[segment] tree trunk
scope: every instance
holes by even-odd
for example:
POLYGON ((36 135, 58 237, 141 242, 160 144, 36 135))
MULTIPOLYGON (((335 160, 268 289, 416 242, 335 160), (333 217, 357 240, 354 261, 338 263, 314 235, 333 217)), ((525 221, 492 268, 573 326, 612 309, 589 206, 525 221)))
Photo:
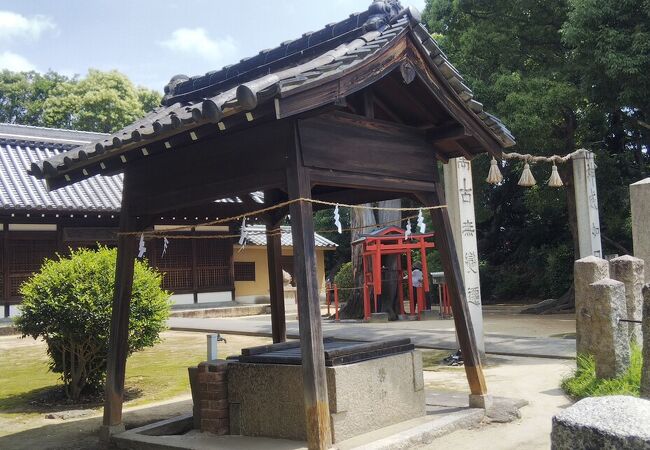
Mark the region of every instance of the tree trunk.
MULTIPOLYGON (((389 320, 397 320, 399 312, 398 297, 398 275, 397 269, 399 255, 385 255, 382 261, 382 274, 385 280, 382 284, 382 294, 380 300, 380 311, 385 312, 389 314, 389 320)), ((378 210, 378 218, 377 222, 383 226, 395 225, 400 227, 401 215, 401 211, 378 210)), ((401 199, 391 200, 379 202, 377 206, 388 208, 397 208, 401 207, 401 199)))
MULTIPOLYGON (((573 241, 574 255, 574 260, 578 259, 580 254, 579 249, 579 243, 577 217, 575 191, 573 173, 573 161, 566 164, 561 164, 558 168, 565 187, 566 199, 569 227, 573 241)), ((575 309, 575 292, 573 284, 564 294, 557 299, 547 299, 522 311, 522 313, 541 314, 549 314, 569 311, 575 309)), ((567 111, 565 114, 565 127, 564 131, 565 141, 564 153, 567 154, 575 151, 575 133, 577 125, 577 120, 573 111, 567 111)))
MULTIPOLYGON (((351 228, 354 228, 351 232, 351 242, 355 241, 363 234, 370 232, 375 227, 376 223, 375 217, 372 210, 368 209, 361 209, 353 208, 350 214, 351 228)), ((352 293, 348 302, 340 309, 340 318, 345 319, 359 319, 363 318, 363 293, 362 289, 355 289, 352 293)), ((353 269, 354 287, 359 288, 363 286, 363 270, 361 245, 352 245, 352 259, 353 269)))

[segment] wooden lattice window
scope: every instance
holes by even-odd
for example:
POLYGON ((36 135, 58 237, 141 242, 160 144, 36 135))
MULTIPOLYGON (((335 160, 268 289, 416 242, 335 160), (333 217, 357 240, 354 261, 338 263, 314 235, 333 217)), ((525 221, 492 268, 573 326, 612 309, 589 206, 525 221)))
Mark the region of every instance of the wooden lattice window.
POLYGON ((232 243, 226 239, 204 239, 196 242, 197 289, 203 290, 231 288, 233 283, 232 278, 232 274, 230 265, 232 257, 232 243))
POLYGON ((18 232, 15 234, 9 233, 7 244, 7 260, 4 264, 4 268, 8 271, 8 292, 9 300, 18 298, 20 285, 30 277, 35 272, 39 270, 45 258, 54 258, 56 255, 57 247, 56 234, 39 232, 18 232))
POLYGON ((255 281, 255 262, 234 262, 234 273, 235 281, 255 281))
POLYGON ((163 288, 174 292, 193 290, 192 263, 192 241, 179 239, 171 241, 165 253, 164 257, 161 257, 163 246, 162 240, 157 239, 154 247, 156 254, 156 265, 159 270, 164 273, 163 280, 163 288))

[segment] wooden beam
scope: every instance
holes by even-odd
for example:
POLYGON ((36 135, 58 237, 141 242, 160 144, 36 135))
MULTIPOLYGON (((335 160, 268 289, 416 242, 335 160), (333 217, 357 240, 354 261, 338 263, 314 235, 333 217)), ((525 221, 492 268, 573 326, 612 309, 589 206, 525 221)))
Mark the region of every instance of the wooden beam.
POLYGON ((283 274, 281 262, 281 235, 278 231, 282 222, 266 220, 267 240, 267 254, 271 313, 272 333, 273 343, 286 342, 286 323, 283 274))
POLYGON ((265 172, 254 172, 231 179, 221 179, 201 185, 197 184, 193 186, 171 192, 161 187, 160 194, 152 194, 148 196, 143 196, 133 202, 133 210, 140 211, 144 214, 168 214, 170 206, 174 205, 180 208, 187 207, 194 207, 214 201, 215 199, 229 197, 238 193, 245 193, 260 189, 274 188, 284 184, 283 171, 277 170, 269 170, 265 172))
MULTIPOLYGON (((283 274, 281 262, 281 234, 277 231, 280 227, 284 218, 284 214, 270 214, 265 218, 267 234, 267 253, 271 315, 272 331, 273 343, 286 342, 286 323, 283 274)), ((265 206, 275 204, 281 201, 281 195, 279 190, 269 190, 264 193, 265 206)), ((276 209, 271 212, 275 213, 276 209)))
POLYGON ((468 135, 466 132, 465 127, 459 124, 451 124, 444 126, 440 127, 429 130, 426 135, 428 140, 434 143, 436 143, 444 141, 455 140, 468 135))
MULTIPOLYGON (((446 208, 430 210, 435 234, 436 247, 440 253, 441 259, 446 281, 451 299, 451 304, 458 340, 464 360, 464 366, 470 389, 472 395, 487 395, 487 388, 482 369, 480 358, 470 314, 461 270, 452 232, 449 216, 446 208)), ((440 182, 437 169, 434 169, 436 180, 436 189, 432 192, 419 192, 415 193, 423 205, 429 206, 445 205, 444 191, 443 186, 440 182)))
MULTIPOLYGON (((309 169, 311 181, 315 184, 326 186, 336 186, 369 190, 374 190, 410 193, 416 191, 428 191, 434 189, 434 183, 425 181, 407 180, 396 177, 372 175, 356 172, 345 172, 332 170, 318 169, 309 169)), ((431 162, 430 166, 436 163, 431 162)))
POLYGON ((435 125, 439 123, 440 117, 434 114, 429 106, 422 103, 423 98, 419 98, 412 93, 410 89, 406 88, 402 85, 396 79, 391 76, 386 76, 383 82, 387 84, 388 88, 394 90, 407 99, 410 105, 416 108, 426 119, 428 123, 435 125))
MULTIPOLYGON (((136 251, 136 237, 129 235, 118 235, 117 258, 109 344, 107 359, 107 369, 102 436, 107 437, 116 432, 123 430, 122 415, 126 361, 128 353, 128 340, 129 316, 136 251)), ((123 213, 120 217, 120 232, 136 231, 136 216, 123 213)), ((122 211, 127 210, 130 199, 130 174, 125 172, 122 202, 122 211)))
MULTIPOLYGON (((308 202, 295 202, 290 205, 294 263, 294 279, 296 283, 299 319, 299 331, 301 347, 304 397, 308 443, 309 449, 328 449, 331 444, 331 430, 324 353, 323 337, 322 333, 316 264, 314 230, 312 205, 308 202)), ((294 148, 290 152, 290 162, 287 172, 287 183, 290 199, 311 198, 311 186, 307 170, 301 164, 299 142, 296 128, 296 140, 294 148)))
POLYGON ((435 161, 432 145, 426 141, 424 132, 404 125, 337 112, 305 120, 298 121, 302 158, 305 166, 330 171, 353 172, 369 175, 386 176, 404 180, 432 181, 431 168, 435 161))
MULTIPOLYGON (((391 200, 402 197, 400 195, 390 191, 369 190, 355 189, 342 189, 312 196, 315 199, 330 202, 352 204, 361 204, 387 200, 391 200)), ((314 210, 327 209, 331 209, 333 206, 314 204, 313 206, 314 210)))
POLYGON ((471 153, 462 145, 457 141, 452 140, 448 140, 441 143, 434 144, 434 149, 435 147, 437 153, 449 154, 453 153, 459 154, 470 161, 477 155, 471 153))
POLYGON ((371 119, 375 119, 374 99, 374 95, 372 87, 368 87, 363 91, 364 107, 364 114, 366 118, 371 119))
POLYGON ((393 121, 400 124, 404 124, 405 123, 400 116, 396 114, 390 106, 375 93, 374 100, 376 105, 380 107, 383 112, 393 121))

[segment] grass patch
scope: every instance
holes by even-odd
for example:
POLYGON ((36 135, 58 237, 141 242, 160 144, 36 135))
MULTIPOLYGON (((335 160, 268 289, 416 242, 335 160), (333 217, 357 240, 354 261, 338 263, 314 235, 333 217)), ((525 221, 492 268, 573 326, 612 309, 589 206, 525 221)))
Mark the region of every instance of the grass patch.
POLYGON ((587 397, 591 397, 613 395, 629 395, 638 397, 640 392, 640 387, 642 363, 642 349, 638 346, 633 346, 631 350, 631 356, 630 365, 627 371, 622 375, 616 378, 610 379, 598 379, 596 375, 594 358, 590 355, 579 355, 577 361, 577 368, 573 376, 564 379, 562 383, 562 388, 567 394, 575 399, 581 399, 587 397))
MULTIPOLYGON (((99 401, 82 404, 69 403, 64 400, 47 400, 56 397, 55 393, 61 389, 61 384, 57 375, 49 371, 48 360, 45 343, 30 339, 21 339, 14 337, 3 337, 0 341, 0 417, 6 417, 20 415, 27 417, 44 412, 88 408, 100 408, 103 404, 99 401)), ((125 380, 125 406, 135 406, 164 400, 184 394, 190 395, 188 368, 206 359, 206 339, 203 333, 168 332, 162 334, 162 342, 153 347, 134 354, 128 359, 125 380)), ((270 339, 245 336, 227 336, 227 344, 219 342, 219 357, 224 358, 229 355, 238 354, 242 348, 270 343, 270 339)))

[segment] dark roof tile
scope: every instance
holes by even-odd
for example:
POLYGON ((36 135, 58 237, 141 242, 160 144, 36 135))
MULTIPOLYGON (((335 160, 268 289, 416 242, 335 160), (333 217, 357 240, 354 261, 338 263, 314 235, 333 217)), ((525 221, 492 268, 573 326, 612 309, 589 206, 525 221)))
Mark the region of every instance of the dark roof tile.
MULTIPOLYGON (((163 139, 182 132, 188 132, 201 125, 222 121, 224 117, 253 109, 277 95, 287 95, 309 87, 313 82, 335 76, 376 54, 384 46, 411 30, 415 39, 439 69, 459 98, 484 122, 491 118, 482 111, 482 105, 472 99, 472 92, 464 83, 463 79, 422 25, 416 19, 420 16, 411 9, 402 9, 397 0, 383 0, 372 4, 368 11, 352 15, 347 19, 291 41, 230 66, 199 76, 175 75, 165 89, 164 106, 156 109, 142 119, 107 138, 71 151, 65 156, 57 155, 31 168, 31 173, 37 177, 55 178, 81 164, 85 160, 102 155, 102 163, 113 154, 124 162, 126 152, 147 145, 147 141, 163 139)), ((514 144, 512 136, 502 123, 491 120, 484 126, 506 147, 514 144)))

